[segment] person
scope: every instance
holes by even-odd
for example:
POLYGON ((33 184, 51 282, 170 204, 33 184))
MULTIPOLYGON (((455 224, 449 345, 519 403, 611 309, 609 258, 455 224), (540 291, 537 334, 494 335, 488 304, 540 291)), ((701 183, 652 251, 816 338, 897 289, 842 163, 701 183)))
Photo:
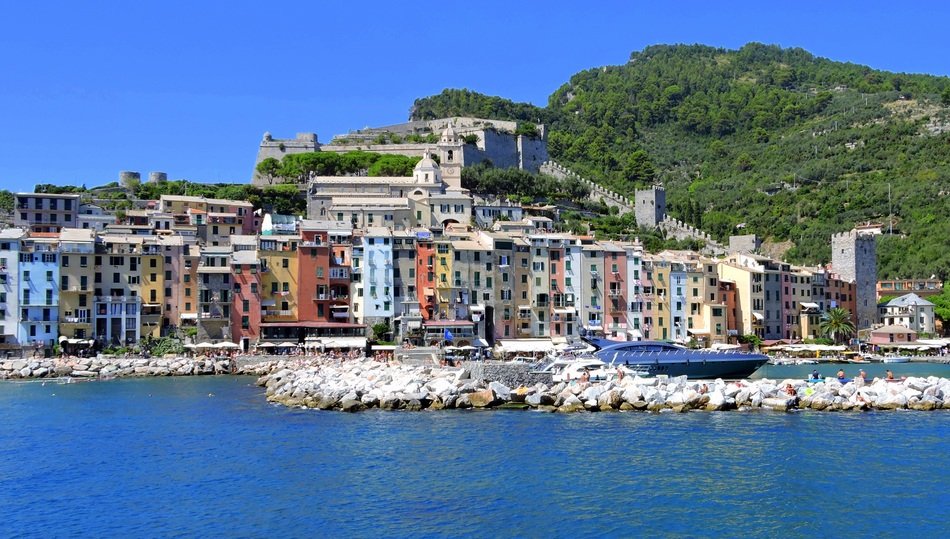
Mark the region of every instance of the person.
POLYGON ((702 394, 707 394, 708 392, 708 386, 707 384, 703 384, 701 385, 699 393, 702 394))
POLYGON ((590 380, 590 376, 589 369, 585 368, 583 373, 581 376, 580 381, 584 383, 589 382, 590 380))
POLYGON ((811 375, 811 379, 816 380, 820 380, 821 378, 821 376, 818 370, 816 369, 812 371, 811 375))
POLYGON ((617 377, 618 381, 622 381, 624 377, 625 374, 623 369, 622 368, 618 368, 617 371, 617 377))
POLYGON ((787 383, 785 387, 785 391, 787 395, 793 396, 797 396, 797 393, 795 389, 792 385, 791 383, 787 383))
POLYGON ((867 375, 866 374, 866 373, 863 369, 859 371, 859 373, 858 377, 862 379, 862 380, 866 380, 867 375))
POLYGON ((844 380, 845 378, 845 373, 843 369, 839 369, 838 373, 837 374, 837 378, 840 380, 844 380))
POLYGON ((893 372, 889 369, 887 370, 886 371, 886 379, 889 380, 895 380, 893 372))

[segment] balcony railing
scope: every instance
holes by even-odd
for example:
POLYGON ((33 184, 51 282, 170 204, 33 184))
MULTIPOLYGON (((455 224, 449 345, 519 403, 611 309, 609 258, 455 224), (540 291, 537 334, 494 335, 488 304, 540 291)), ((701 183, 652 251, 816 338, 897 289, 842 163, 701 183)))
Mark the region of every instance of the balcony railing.
POLYGON ((265 316, 292 316, 294 311, 290 310, 267 310, 263 312, 265 316))

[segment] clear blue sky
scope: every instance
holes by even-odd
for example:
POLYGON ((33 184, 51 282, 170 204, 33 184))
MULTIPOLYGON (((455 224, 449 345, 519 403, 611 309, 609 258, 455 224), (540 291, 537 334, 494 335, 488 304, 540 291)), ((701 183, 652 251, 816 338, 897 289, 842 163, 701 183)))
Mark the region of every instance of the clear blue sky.
POLYGON ((322 142, 356 127, 404 122, 413 100, 452 86, 544 105, 549 95, 575 72, 588 68, 625 62, 630 52, 658 43, 699 43, 732 48, 754 41, 804 48, 817 55, 893 71, 950 75, 950 58, 945 39, 950 3, 934 2, 930 7, 898 2, 690 2, 587 2, 445 1, 440 3, 380 2, 198 2, 47 2, 36 0, 5 3, 0 24, 0 188, 30 191, 35 183, 98 185, 116 179, 119 170, 166 171, 171 179, 246 182, 250 177, 259 141, 265 130, 282 139, 298 132, 316 132, 322 142))

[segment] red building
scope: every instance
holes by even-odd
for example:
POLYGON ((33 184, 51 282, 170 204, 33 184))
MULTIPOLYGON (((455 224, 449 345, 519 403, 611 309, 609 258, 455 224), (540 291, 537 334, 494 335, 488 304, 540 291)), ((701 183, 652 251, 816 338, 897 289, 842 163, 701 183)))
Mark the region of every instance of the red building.
POLYGON ((242 350, 247 351, 261 339, 261 296, 260 263, 256 249, 232 252, 231 259, 234 286, 231 313, 231 339, 241 345, 242 350))

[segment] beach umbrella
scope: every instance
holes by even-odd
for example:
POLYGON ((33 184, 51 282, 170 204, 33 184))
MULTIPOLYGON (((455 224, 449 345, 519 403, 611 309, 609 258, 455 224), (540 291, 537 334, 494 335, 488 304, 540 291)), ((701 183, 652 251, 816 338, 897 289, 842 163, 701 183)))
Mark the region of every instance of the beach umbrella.
POLYGON ((236 344, 236 343, 224 341, 224 342, 217 343, 215 346, 218 348, 223 349, 235 349, 240 348, 240 345, 236 344))
POLYGON ((275 344, 269 342, 265 342, 263 343, 259 343, 256 348, 272 348, 276 346, 275 344))
POLYGON ((295 343, 285 342, 277 345, 277 347, 284 348, 295 347, 298 345, 295 343))
POLYGON ((188 343, 190 344, 185 344, 184 347, 186 349, 194 349, 198 347, 194 344, 188 343))
POLYGON ((207 348, 214 348, 214 346, 216 346, 211 343, 207 342, 203 342, 196 345, 196 348, 200 349, 207 348))
POLYGON ((468 345, 458 348, 461 350, 467 350, 469 351, 478 349, 474 346, 468 345))

